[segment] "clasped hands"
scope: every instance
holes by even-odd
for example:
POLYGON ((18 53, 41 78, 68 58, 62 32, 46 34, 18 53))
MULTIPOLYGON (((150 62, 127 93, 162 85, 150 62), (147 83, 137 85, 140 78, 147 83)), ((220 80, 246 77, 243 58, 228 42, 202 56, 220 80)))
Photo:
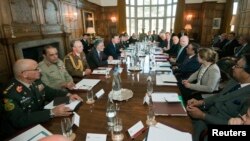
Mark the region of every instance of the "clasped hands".
POLYGON ((199 119, 203 119, 205 118, 205 114, 204 112, 200 110, 199 106, 200 106, 205 102, 202 100, 201 100, 192 99, 188 100, 186 109, 187 109, 188 114, 193 118, 199 119))

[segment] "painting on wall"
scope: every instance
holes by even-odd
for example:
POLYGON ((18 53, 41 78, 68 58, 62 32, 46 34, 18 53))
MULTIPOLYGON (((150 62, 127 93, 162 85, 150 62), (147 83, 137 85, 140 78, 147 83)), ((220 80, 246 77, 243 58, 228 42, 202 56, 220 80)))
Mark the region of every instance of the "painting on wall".
POLYGON ((95 29, 94 18, 94 13, 89 11, 83 11, 83 15, 82 13, 83 17, 83 22, 84 26, 83 24, 84 30, 86 32, 88 28, 92 28, 95 29))
POLYGON ((213 21, 213 29, 220 29, 221 23, 221 18, 214 18, 213 21))

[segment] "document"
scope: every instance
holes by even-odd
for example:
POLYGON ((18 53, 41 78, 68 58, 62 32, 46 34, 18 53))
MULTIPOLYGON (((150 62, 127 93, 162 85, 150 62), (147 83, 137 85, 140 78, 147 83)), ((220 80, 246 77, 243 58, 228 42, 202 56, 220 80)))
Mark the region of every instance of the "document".
POLYGON ((171 67, 171 64, 168 62, 157 62, 157 66, 160 67, 171 67))
POLYGON ((86 137, 86 141, 106 141, 107 135, 108 134, 99 134, 91 133, 87 133, 86 137))
MULTIPOLYGON (((78 107, 76 106, 82 102, 79 100, 73 100, 75 101, 70 100, 70 103, 65 105, 65 106, 70 108, 71 110, 75 110, 75 108, 78 107)), ((46 105, 45 104, 44 109, 53 109, 55 107, 54 104, 54 100, 52 101, 46 105)))
POLYGON ((39 124, 34 127, 24 132, 10 140, 11 141, 36 141, 42 138, 53 134, 50 132, 42 126, 39 124))
POLYGON ((155 71, 159 71, 168 72, 172 72, 172 69, 169 67, 161 67, 157 66, 155 69, 155 71))
POLYGON ((146 141, 192 141, 192 137, 190 133, 180 131, 168 126, 161 123, 157 123, 155 126, 151 126, 149 127, 149 131, 147 136, 146 141))
POLYGON ((179 98, 177 93, 165 93, 157 92, 159 93, 155 92, 152 94, 152 101, 155 102, 181 102, 179 98))
POLYGON ((76 84, 74 89, 78 89, 89 90, 93 88, 94 86, 100 82, 100 79, 83 79, 76 84))
POLYGON ((177 86, 177 80, 173 74, 171 73, 169 74, 164 74, 156 75, 156 85, 159 86, 165 86, 163 85, 172 86, 177 86))
POLYGON ((108 59, 108 64, 112 65, 121 64, 121 60, 115 60, 109 61, 108 59))
POLYGON ((96 69, 97 70, 93 70, 92 74, 99 74, 106 75, 104 74, 109 73, 109 71, 107 72, 106 70, 102 70, 96 69))

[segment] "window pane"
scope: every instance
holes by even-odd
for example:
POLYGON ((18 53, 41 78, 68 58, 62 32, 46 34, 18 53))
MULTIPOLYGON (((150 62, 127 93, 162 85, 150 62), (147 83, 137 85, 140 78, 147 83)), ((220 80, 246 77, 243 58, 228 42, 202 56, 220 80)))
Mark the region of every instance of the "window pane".
POLYGON ((167 4, 172 4, 172 0, 167 0, 167 4))
POLYGON ((129 4, 129 0, 126 0, 126 4, 129 4))
POLYGON ((128 35, 132 35, 130 33, 130 20, 128 19, 127 18, 126 23, 127 27, 126 25, 128 35))
POLYGON ((173 6, 170 5, 168 6, 167 7, 167 16, 171 16, 171 7, 173 6))
POLYGON ((140 32, 141 34, 143 26, 141 18, 139 21, 138 19, 138 29, 137 27, 138 31, 139 32, 140 32))
POLYGON ((150 5, 150 0, 144 0, 144 5, 150 5))
POLYGON ((134 9, 136 8, 132 7, 130 8, 131 12, 131 17, 134 17, 135 15, 135 10, 134 9))
POLYGON ((151 26, 151 30, 156 30, 157 33, 156 26, 156 19, 152 19, 151 22, 152 20, 151 26))
POLYGON ((159 6, 161 4, 165 4, 165 0, 159 0, 159 6))
POLYGON ((237 13, 238 2, 234 2, 233 5, 233 15, 236 15, 237 13))
POLYGON ((158 31, 161 31, 163 28, 163 19, 158 19, 158 31))
POLYGON ((144 12, 145 10, 144 14, 144 17, 150 17, 150 7, 144 7, 144 12))
POLYGON ((143 0, 137 0, 137 5, 143 5, 143 0))
POLYGON ((152 8, 151 13, 151 17, 157 17, 157 7, 150 7, 152 8))
POLYGON ((146 34, 150 29, 149 28, 149 20, 148 19, 144 21, 144 26, 145 30, 144 30, 146 34))
POLYGON ((126 6, 126 17, 129 17, 129 6, 126 6))
POLYGON ((137 17, 143 17, 143 7, 137 7, 137 17))
POLYGON ((130 0, 130 5, 135 5, 135 1, 134 0, 130 0))
POLYGON ((131 26, 131 36, 134 32, 135 34, 135 29, 134 31, 135 27, 135 20, 133 19, 131 19, 131 24, 130 22, 131 26))
POLYGON ((152 4, 153 5, 157 5, 157 0, 151 0, 152 4))
POLYGON ((176 14, 176 5, 177 4, 173 5, 173 9, 172 16, 175 16, 176 14))
POLYGON ((158 17, 163 17, 164 15, 164 6, 160 6, 158 9, 158 17))
POLYGON ((166 32, 170 32, 171 24, 171 20, 172 19, 168 18, 166 20, 166 32))
POLYGON ((174 3, 177 3, 178 0, 173 0, 174 3))

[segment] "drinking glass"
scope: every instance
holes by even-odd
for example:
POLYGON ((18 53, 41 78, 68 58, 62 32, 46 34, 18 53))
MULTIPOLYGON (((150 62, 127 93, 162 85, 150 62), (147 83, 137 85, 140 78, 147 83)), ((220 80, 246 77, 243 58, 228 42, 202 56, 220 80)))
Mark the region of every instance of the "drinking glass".
POLYGON ((112 140, 115 141, 119 141, 123 140, 124 137, 122 131, 123 128, 122 123, 122 119, 120 118, 115 118, 114 121, 114 126, 112 132, 111 130, 112 140))
POLYGON ((87 91, 87 99, 86 103, 89 104, 93 104, 95 101, 93 95, 93 90, 91 89, 87 91))
POLYGON ((107 123, 109 127, 113 127, 114 125, 114 120, 116 116, 117 112, 116 114, 116 110, 115 107, 113 103, 109 103, 106 110, 107 123))
POLYGON ((71 118, 63 118, 61 121, 61 127, 63 135, 64 136, 68 138, 70 138, 70 137, 72 133, 72 125, 73 125, 70 119, 71 118))
POLYGON ((109 68, 107 67, 106 66, 105 77, 106 78, 110 78, 109 72, 109 68))
POLYGON ((147 93, 149 96, 150 98, 151 96, 151 95, 153 92, 153 85, 152 81, 148 81, 147 84, 147 93))
POLYGON ((152 104, 149 108, 149 110, 147 114, 147 119, 146 124, 150 126, 153 125, 157 124, 156 123, 155 116, 152 106, 152 104))

